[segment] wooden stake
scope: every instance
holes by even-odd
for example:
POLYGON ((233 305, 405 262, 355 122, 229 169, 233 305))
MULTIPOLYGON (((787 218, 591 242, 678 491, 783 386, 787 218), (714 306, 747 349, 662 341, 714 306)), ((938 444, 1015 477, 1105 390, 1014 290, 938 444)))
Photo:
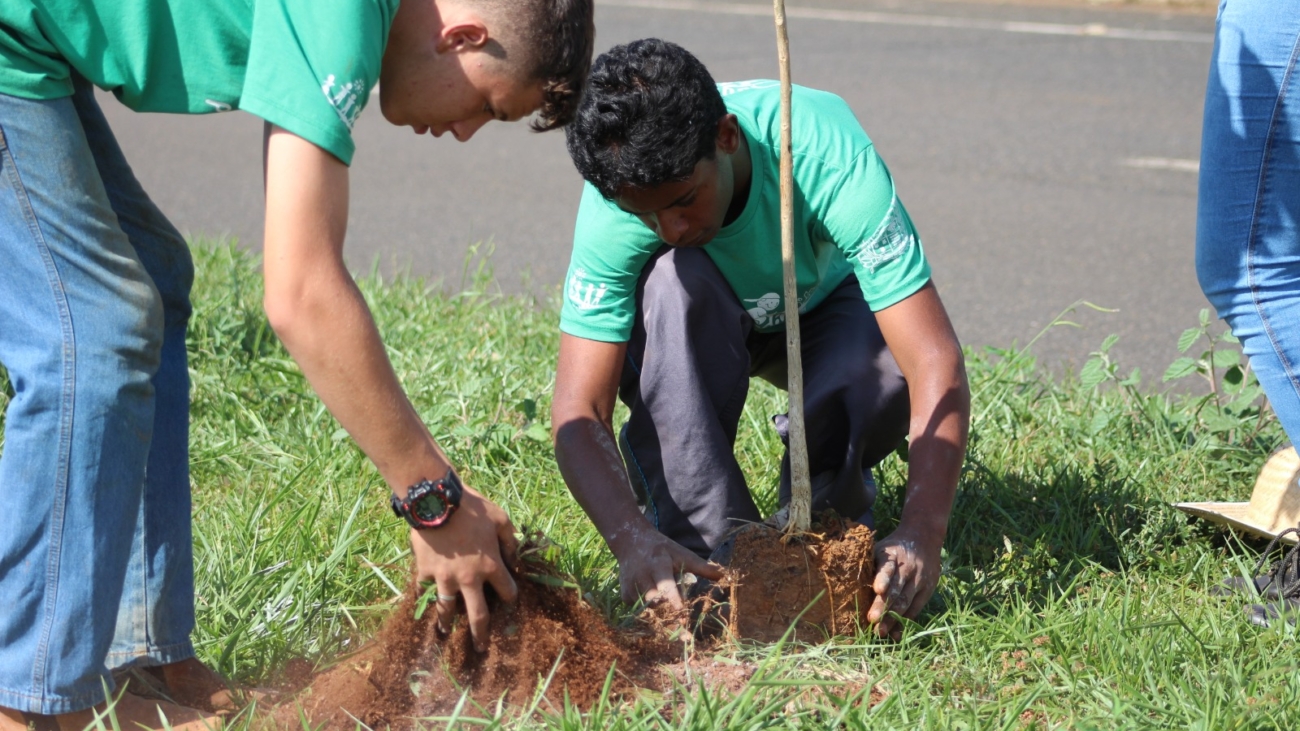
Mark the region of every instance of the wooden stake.
POLYGON ((781 87, 780 190, 783 274, 788 375, 788 429, 792 495, 786 532, 790 534, 808 532, 811 526, 811 488, 805 426, 799 309, 794 249, 793 183, 791 127, 791 89, 789 49, 784 0, 773 0, 781 87))

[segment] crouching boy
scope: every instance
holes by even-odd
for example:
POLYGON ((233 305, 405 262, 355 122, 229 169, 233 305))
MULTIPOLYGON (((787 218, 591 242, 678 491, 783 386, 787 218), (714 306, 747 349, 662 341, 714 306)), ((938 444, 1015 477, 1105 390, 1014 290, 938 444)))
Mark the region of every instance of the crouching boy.
MULTIPOLYGON (((716 84, 698 59, 674 44, 649 38, 614 48, 597 60, 575 121, 566 131, 569 151, 586 184, 579 211, 563 309, 553 416, 557 461, 568 486, 618 559, 623 599, 680 603, 674 574, 685 570, 716 579, 719 568, 704 559, 741 522, 762 520, 732 451, 751 376, 786 386, 779 197, 779 84, 773 80, 716 84), (631 411, 616 439, 611 423, 616 393, 631 411)), ((961 353, 913 226, 883 162, 843 99, 797 86, 793 92, 795 239, 808 443, 815 511, 828 508, 870 524, 875 492, 869 469, 910 437, 909 471, 903 510, 897 529, 877 544, 876 601, 867 614, 881 636, 898 635, 899 625, 891 613, 914 618, 934 592, 940 572, 940 552, 966 447, 970 397, 961 353)), ((779 485, 781 504, 789 500, 788 454, 779 485)))

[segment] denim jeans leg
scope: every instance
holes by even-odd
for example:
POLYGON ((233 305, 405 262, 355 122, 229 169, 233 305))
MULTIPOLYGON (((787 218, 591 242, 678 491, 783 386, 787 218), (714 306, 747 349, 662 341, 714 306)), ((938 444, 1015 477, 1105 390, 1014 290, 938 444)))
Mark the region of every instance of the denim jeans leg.
POLYGON ((144 495, 136 525, 115 635, 107 661, 111 669, 132 665, 160 665, 194 656, 190 635, 194 625, 194 603, 190 484, 188 467, 189 383, 186 349, 187 326, 192 311, 189 297, 194 277, 193 260, 183 237, 156 206, 135 177, 95 99, 92 85, 78 80, 73 101, 110 202, 121 227, 160 294, 163 307, 164 328, 160 367, 152 379, 155 393, 154 431, 147 463, 144 495))
POLYGON ((1297 54, 1300 48, 1300 0, 1227 0, 1221 4, 1205 102, 1197 220, 1197 273, 1204 293, 1237 337, 1290 439, 1300 439, 1300 100, 1297 96, 1297 54))
POLYGON ((154 376, 159 367, 164 313, 158 292, 113 211, 72 100, 35 101, 0 95, 0 342, 0 361, 7 369, 15 393, 5 415, 4 453, 0 455, 0 501, 7 515, 0 523, 0 593, 7 605, 0 615, 0 706, 41 713, 69 713, 103 700, 104 686, 113 687, 105 660, 114 634, 154 426, 154 376))

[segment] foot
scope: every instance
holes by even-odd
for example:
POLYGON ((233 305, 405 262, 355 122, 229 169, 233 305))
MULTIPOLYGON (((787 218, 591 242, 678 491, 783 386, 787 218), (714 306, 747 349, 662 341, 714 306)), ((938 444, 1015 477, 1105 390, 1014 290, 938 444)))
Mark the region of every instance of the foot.
POLYGON ((194 657, 177 662, 143 669, 160 681, 168 698, 182 705, 218 713, 227 713, 237 710, 237 705, 229 687, 222 677, 194 657))
POLYGON ((49 715, 27 713, 0 708, 0 731, 27 731, 30 727, 42 731, 82 731, 101 722, 105 727, 148 731, 168 729, 175 731, 209 731, 222 729, 223 721, 219 716, 165 701, 147 699, 127 693, 121 693, 110 710, 104 702, 92 708, 65 714, 49 715))

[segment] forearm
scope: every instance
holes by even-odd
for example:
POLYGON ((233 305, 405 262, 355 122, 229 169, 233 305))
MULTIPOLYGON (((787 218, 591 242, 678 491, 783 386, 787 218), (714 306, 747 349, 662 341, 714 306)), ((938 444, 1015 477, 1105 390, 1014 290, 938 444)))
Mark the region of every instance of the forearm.
MULTIPOLYGON (((722 578, 721 568, 702 559, 657 531, 641 512, 635 501, 607 416, 601 419, 597 411, 607 414, 613 409, 610 401, 588 410, 575 404, 592 403, 588 400, 566 401, 572 382, 562 376, 567 370, 562 364, 557 382, 557 407, 552 408, 557 462, 570 491, 604 538, 619 563, 620 596, 627 604, 643 599, 650 603, 665 601, 677 609, 683 608, 676 577, 683 571, 715 581, 722 578)), ((566 360, 562 345, 562 363, 566 360)))
POLYGON ((634 544, 638 535, 654 528, 641 512, 634 498, 623 463, 610 428, 594 416, 561 419, 555 427, 555 448, 557 464, 568 488, 616 556, 620 556, 634 544))
POLYGON ((969 427, 970 397, 961 352, 954 348, 916 384, 909 384, 912 409, 906 495, 900 523, 932 539, 935 544, 941 544, 946 532, 965 455, 969 427))
POLYGON ((387 484, 400 495, 416 481, 443 477, 449 464, 410 403, 394 372, 366 303, 349 274, 340 264, 334 272, 329 266, 312 273, 310 281, 290 294, 268 290, 267 309, 277 333, 325 405, 377 467, 387 484))
POLYGON ((420 479, 438 479, 446 473, 447 462, 406 397, 394 373, 370 313, 345 264, 342 253, 348 215, 348 168, 320 148, 288 132, 269 126, 265 142, 266 221, 263 256, 264 304, 270 323, 326 406, 376 465, 387 483, 400 494, 420 479))

